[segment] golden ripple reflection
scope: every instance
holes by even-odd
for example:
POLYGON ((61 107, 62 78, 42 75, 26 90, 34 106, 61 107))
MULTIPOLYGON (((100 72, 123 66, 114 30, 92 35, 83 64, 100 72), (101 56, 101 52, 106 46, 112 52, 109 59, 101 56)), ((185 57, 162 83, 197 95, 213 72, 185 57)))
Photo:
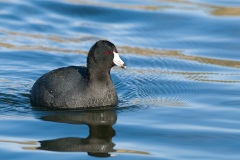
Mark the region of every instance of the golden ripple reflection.
POLYGON ((77 0, 64 0, 70 3, 74 3, 82 5, 87 5, 105 7, 112 8, 125 9, 129 9, 133 10, 138 9, 136 10, 154 11, 168 9, 173 9, 194 10, 198 10, 207 11, 209 14, 217 16, 239 16, 240 14, 240 7, 233 6, 222 6, 215 4, 207 4, 203 2, 201 2, 203 3, 186 0, 150 0, 154 3, 151 4, 151 2, 148 4, 124 4, 108 2, 98 1, 77 0))
MULTIPOLYGON (((47 52, 70 53, 87 54, 89 50, 80 50, 76 48, 70 49, 63 47, 64 48, 53 47, 50 42, 49 45, 43 44, 39 45, 39 43, 33 42, 33 44, 21 44, 16 45, 8 42, 9 39, 13 42, 19 38, 23 38, 28 39, 30 42, 34 39, 39 39, 48 41, 52 41, 61 44, 58 46, 65 46, 70 43, 73 44, 78 45, 82 43, 83 42, 89 41, 93 43, 101 38, 89 36, 79 36, 79 38, 67 37, 68 36, 62 37, 64 36, 50 35, 46 36, 46 35, 26 33, 19 32, 13 31, 0 30, 0 32, 7 35, 4 39, 0 39, 0 47, 8 49, 20 50, 37 51, 35 50, 47 52)), ((227 67, 240 68, 240 61, 229 60, 209 58, 207 57, 196 56, 186 55, 181 51, 177 50, 164 50, 145 48, 126 46, 116 46, 118 47, 120 52, 124 54, 133 54, 146 56, 150 56, 174 58, 192 61, 207 64, 222 66, 227 67)))

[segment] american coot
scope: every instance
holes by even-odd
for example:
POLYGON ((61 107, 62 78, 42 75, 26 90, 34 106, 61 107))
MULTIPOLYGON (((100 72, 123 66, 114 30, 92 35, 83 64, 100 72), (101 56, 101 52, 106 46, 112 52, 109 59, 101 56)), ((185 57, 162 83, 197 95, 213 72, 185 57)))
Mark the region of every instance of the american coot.
POLYGON ((110 71, 112 67, 116 65, 126 69, 126 66, 120 58, 116 48, 114 44, 108 41, 104 40, 100 40, 93 45, 90 50, 88 54, 87 61, 87 67, 77 66, 72 66, 60 68, 49 72, 45 74, 38 79, 33 86, 31 90, 31 102, 33 106, 67 109, 87 108, 91 107, 112 106, 116 106, 118 103, 118 97, 110 76, 110 71))

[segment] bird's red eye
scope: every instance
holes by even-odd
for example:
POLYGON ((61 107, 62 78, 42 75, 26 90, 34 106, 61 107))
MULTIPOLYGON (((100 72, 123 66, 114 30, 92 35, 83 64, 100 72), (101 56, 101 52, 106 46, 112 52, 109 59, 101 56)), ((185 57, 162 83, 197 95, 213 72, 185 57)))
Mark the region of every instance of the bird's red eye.
POLYGON ((108 51, 106 51, 105 54, 107 54, 107 55, 111 53, 108 51))

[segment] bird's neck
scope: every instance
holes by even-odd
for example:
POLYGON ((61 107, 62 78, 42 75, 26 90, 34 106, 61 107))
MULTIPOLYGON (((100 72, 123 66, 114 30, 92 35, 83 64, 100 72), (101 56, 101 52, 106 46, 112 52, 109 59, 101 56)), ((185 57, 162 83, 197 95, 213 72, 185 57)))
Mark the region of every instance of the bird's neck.
POLYGON ((110 69, 95 68, 93 69, 88 69, 88 77, 90 82, 99 83, 107 83, 112 82, 110 75, 110 69))

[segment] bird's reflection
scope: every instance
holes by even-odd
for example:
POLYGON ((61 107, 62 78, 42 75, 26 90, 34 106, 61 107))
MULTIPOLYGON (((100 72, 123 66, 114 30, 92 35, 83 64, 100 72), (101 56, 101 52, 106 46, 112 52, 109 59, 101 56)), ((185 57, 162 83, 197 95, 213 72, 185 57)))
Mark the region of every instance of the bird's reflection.
POLYGON ((102 111, 92 111, 77 113, 67 113, 44 116, 40 119, 50 121, 77 124, 84 124, 88 125, 89 129, 89 136, 86 138, 74 137, 70 137, 48 140, 39 141, 40 145, 37 149, 53 151, 76 152, 86 152, 92 156, 102 157, 106 157, 110 156, 109 152, 113 152, 116 151, 112 148, 116 145, 112 141, 112 139, 115 135, 115 130, 111 127, 117 122, 117 116, 116 111, 112 110, 106 110, 102 111))

